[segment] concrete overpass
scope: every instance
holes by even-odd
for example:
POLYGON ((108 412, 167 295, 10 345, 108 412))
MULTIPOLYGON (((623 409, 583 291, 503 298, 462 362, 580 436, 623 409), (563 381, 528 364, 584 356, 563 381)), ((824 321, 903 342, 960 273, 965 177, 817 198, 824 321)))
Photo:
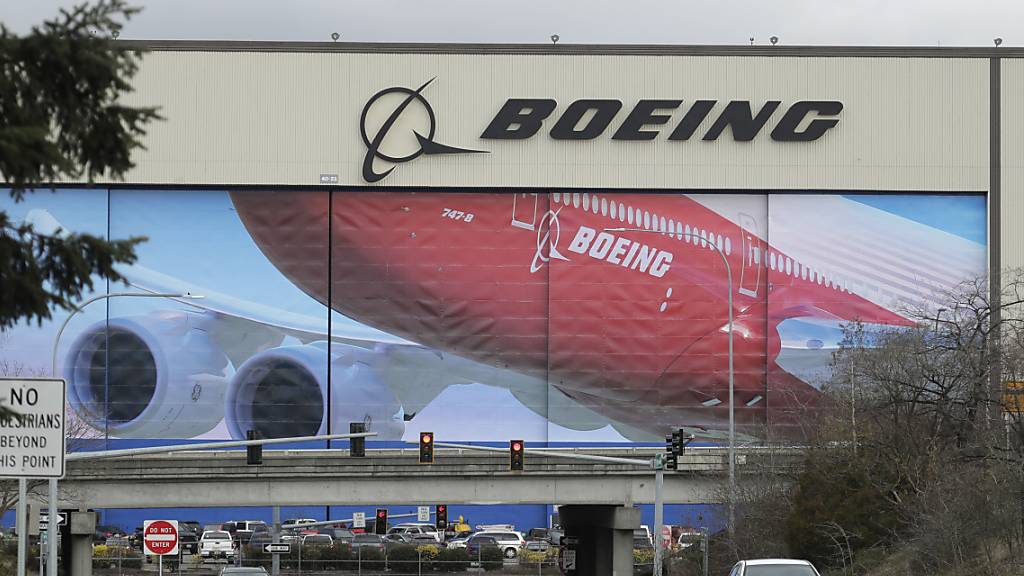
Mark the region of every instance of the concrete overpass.
MULTIPOLYGON (((365 458, 352 458, 343 450, 264 451, 263 466, 247 466, 244 451, 207 451, 68 462, 67 476, 61 483, 61 508, 155 508, 166 507, 421 504, 429 502, 456 504, 577 504, 628 505, 654 502, 654 472, 628 465, 586 462, 528 455, 524 472, 510 472, 506 455, 438 448, 434 465, 417 464, 418 449, 398 450, 369 450, 365 458)), ((727 470, 727 451, 723 448, 689 448, 680 461, 680 472, 665 472, 665 501, 673 503, 703 503, 715 501, 727 470)), ((800 455, 796 452, 741 447, 737 452, 738 474, 788 470, 800 455)), ((586 449, 565 450, 625 458, 648 459, 662 450, 655 448, 586 449)))

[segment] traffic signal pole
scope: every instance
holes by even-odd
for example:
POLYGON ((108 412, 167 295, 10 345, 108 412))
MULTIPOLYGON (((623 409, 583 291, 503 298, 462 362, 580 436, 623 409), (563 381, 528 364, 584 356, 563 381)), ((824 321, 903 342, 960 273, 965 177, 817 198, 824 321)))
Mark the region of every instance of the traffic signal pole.
POLYGON ((656 529, 655 541, 654 563, 653 572, 654 576, 662 576, 662 568, 663 550, 662 533, 664 524, 663 501, 664 470, 658 467, 655 471, 655 531, 656 529))
MULTIPOLYGON (((629 465, 648 468, 652 467, 652 460, 644 460, 565 452, 561 452, 532 448, 524 448, 524 453, 545 457, 556 458, 572 459, 611 464, 629 465)), ((493 452, 507 455, 510 449, 506 447, 501 448, 495 447, 461 444, 435 441, 434 445, 438 447, 493 452)))
MULTIPOLYGON (((281 529, 280 506, 276 505, 272 509, 272 522, 273 526, 272 541, 275 544, 280 543, 281 533, 281 529)), ((279 576, 280 572, 280 554, 274 553, 272 556, 271 576, 279 576)), ((301 540, 299 544, 301 547, 301 540)))

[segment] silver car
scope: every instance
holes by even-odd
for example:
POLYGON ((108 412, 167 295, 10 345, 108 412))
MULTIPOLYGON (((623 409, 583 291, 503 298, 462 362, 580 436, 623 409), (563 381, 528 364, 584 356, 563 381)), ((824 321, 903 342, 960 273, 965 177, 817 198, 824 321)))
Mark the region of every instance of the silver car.
POLYGON ((782 559, 759 559, 741 561, 734 565, 728 576, 821 576, 810 562, 804 560, 782 559))
POLYGON ((418 535, 423 534, 428 535, 436 542, 441 542, 441 535, 437 530, 435 526, 426 524, 416 524, 406 523, 397 525, 388 530, 388 534, 407 534, 414 538, 418 535))
MULTIPOLYGON (((498 531, 487 530, 475 532, 472 536, 488 536, 492 537, 496 540, 498 547, 502 550, 504 557, 509 559, 517 557, 526 546, 526 541, 520 533, 512 531, 498 531)), ((465 547, 464 541, 459 547, 465 547)))

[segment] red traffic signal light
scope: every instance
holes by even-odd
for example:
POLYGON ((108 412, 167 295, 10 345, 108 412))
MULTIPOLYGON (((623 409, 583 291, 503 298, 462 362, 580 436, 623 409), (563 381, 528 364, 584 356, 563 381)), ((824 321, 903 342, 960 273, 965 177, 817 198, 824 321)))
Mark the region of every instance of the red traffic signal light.
POLYGON ((510 440, 510 449, 509 453, 510 457, 510 470, 517 471, 523 470, 524 464, 524 455, 525 445, 522 440, 510 440))
POLYGON ((419 463, 424 464, 431 464, 434 460, 434 434, 431 432, 421 432, 419 436, 419 463))
POLYGON ((374 534, 384 535, 387 533, 388 523, 388 513, 387 509, 377 508, 374 525, 374 534))
POLYGON ((447 505, 437 505, 435 510, 436 514, 436 527, 440 530, 446 529, 448 525, 447 514, 447 505))

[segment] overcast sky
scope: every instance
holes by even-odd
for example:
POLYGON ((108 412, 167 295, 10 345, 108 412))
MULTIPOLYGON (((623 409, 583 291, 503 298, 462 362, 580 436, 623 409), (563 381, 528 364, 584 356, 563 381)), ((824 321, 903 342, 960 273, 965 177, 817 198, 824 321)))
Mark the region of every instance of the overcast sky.
MULTIPOLYGON (((1005 46, 1024 46, 1024 1, 1020 0, 592 0, 363 0, 358 2, 334 0, 136 0, 132 3, 146 9, 125 27, 124 39, 196 39, 328 41, 332 32, 339 32, 342 41, 377 42, 479 42, 522 43, 547 42, 551 34, 558 34, 564 43, 749 44, 750 36, 763 45, 775 34, 784 45, 850 45, 991 46, 994 37, 1003 37, 1005 46)), ((21 33, 73 2, 50 0, 0 0, 0 18, 10 28, 21 33)))

